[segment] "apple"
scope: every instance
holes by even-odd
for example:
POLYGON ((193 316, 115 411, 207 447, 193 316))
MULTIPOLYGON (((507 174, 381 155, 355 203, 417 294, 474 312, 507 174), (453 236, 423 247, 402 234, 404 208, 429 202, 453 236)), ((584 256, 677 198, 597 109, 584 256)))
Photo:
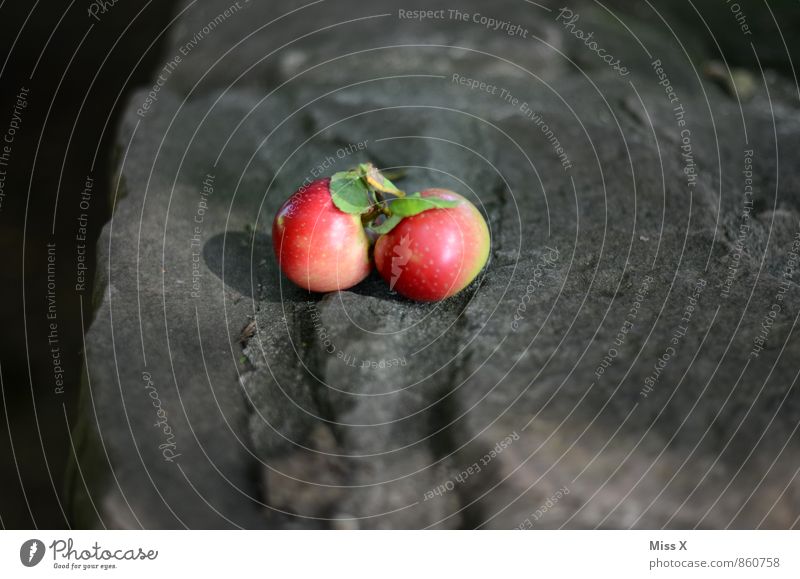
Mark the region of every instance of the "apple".
POLYGON ((394 200, 388 204, 390 217, 386 221, 388 231, 378 238, 373 252, 378 273, 389 283, 391 289, 408 298, 420 301, 438 301, 457 294, 474 280, 487 263, 490 249, 490 234, 483 216, 473 204, 457 193, 443 189, 428 189, 415 196, 394 200))
POLYGON ((311 182, 297 191, 283 205, 273 220, 273 245, 280 268, 292 282, 310 291, 325 292, 347 289, 362 281, 371 271, 371 242, 375 240, 374 257, 376 267, 391 289, 408 298, 423 301, 438 301, 458 293, 474 280, 487 263, 490 247, 489 230, 482 215, 473 204, 457 193, 443 189, 430 189, 409 195, 401 191, 371 163, 364 163, 353 169, 311 182))
POLYGON ((347 289, 361 282, 371 272, 370 243, 363 226, 360 214, 343 212, 333 201, 330 178, 315 180, 292 194, 276 214, 272 227, 273 248, 280 268, 289 279, 299 286, 313 292, 326 292, 347 289))

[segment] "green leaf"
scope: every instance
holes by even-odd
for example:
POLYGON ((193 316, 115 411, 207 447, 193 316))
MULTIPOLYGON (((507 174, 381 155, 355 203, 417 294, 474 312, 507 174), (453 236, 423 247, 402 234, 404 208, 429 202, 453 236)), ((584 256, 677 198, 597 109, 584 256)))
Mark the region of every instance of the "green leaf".
POLYGON ((362 214, 368 211, 372 204, 370 198, 368 189, 360 175, 354 171, 336 173, 331 177, 330 188, 333 203, 342 211, 349 214, 362 214))
POLYGON ((393 215, 388 217, 379 225, 369 225, 370 230, 376 233, 376 234, 383 235, 388 233, 398 225, 402 219, 402 217, 398 215, 393 215))
POLYGON ((378 191, 391 194, 402 197, 404 194, 371 163, 367 163, 359 165, 359 169, 366 180, 369 186, 378 191))
POLYGON ((419 192, 404 198, 399 198, 391 201, 389 207, 394 216, 409 217, 431 209, 456 207, 459 203, 458 201, 448 200, 435 197, 421 197, 419 192))

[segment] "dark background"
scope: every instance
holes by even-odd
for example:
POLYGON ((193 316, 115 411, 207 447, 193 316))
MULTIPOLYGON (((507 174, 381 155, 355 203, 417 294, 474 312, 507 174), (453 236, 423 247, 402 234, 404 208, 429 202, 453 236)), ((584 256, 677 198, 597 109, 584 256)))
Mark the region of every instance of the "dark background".
POLYGON ((6 261, 0 271, 0 367, 2 371, 2 427, 0 437, 0 524, 5 528, 63 528, 69 525, 61 497, 66 463, 71 449, 67 426, 75 417, 81 368, 82 327, 80 305, 74 291, 68 291, 74 279, 69 259, 57 260, 58 323, 66 392, 56 400, 47 335, 47 242, 75 239, 79 197, 90 173, 95 183, 88 222, 91 248, 110 213, 108 197, 113 138, 118 115, 132 87, 147 83, 158 63, 158 50, 175 1, 132 2, 121 0, 89 31, 92 20, 87 13, 88 2, 49 1, 45 2, 5 2, 0 10, 0 44, 5 66, 0 69, 0 123, 4 134, 21 86, 29 89, 29 102, 13 145, 5 188, 6 195, 0 215, 0 253, 6 261), (52 228, 56 192, 59 198, 54 234, 52 228))
MULTIPOLYGON (((88 2, 46 1, 33 3, 5 2, 0 9, 0 53, 4 56, 0 70, 0 129, 6 130, 20 87, 29 88, 29 103, 15 140, 5 188, 6 195, 0 215, 0 253, 5 261, 0 270, 0 351, 2 426, 0 430, 0 525, 4 528, 61 528, 71 526, 62 497, 65 465, 72 451, 69 430, 76 413, 82 358, 82 328, 89 326, 88 306, 82 321, 80 303, 71 287, 75 276, 69 259, 57 260, 58 322, 66 391, 61 397, 53 393, 51 361, 47 337, 47 242, 74 239, 79 196, 90 173, 95 183, 89 218, 90 246, 110 215, 109 196, 114 151, 111 146, 119 112, 132 88, 150 84, 152 72, 160 67, 159 49, 168 31, 164 28, 175 8, 174 0, 141 1, 121 0, 96 24, 87 14, 88 2)), ((789 53, 772 30, 771 17, 762 2, 743 2, 755 35, 759 35, 762 64, 790 77, 794 74, 788 55, 798 56, 795 38, 787 38, 789 53)), ((732 65, 750 60, 751 52, 723 9, 714 11, 720 22, 709 21, 732 65)), ((686 31, 702 26, 687 3, 670 1, 655 3, 686 31)), ((785 30, 800 30, 800 4, 795 0, 769 3, 785 30)), ((641 4, 620 0, 606 3, 621 11, 636 12, 641 4)))

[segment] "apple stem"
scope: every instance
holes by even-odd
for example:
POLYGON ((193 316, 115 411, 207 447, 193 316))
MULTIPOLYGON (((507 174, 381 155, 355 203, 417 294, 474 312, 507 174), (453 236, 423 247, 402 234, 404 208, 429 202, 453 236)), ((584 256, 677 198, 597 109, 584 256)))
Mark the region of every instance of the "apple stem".
POLYGON ((380 215, 391 216, 391 212, 386 205, 386 201, 381 198, 379 194, 375 193, 378 198, 377 203, 366 213, 362 215, 362 224, 367 225, 379 217, 380 215))

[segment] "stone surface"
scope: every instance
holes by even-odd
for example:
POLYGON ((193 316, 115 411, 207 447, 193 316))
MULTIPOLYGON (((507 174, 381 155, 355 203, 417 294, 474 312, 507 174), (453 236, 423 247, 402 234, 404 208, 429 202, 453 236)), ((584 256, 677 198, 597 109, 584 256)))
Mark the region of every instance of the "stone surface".
MULTIPOLYGON (((96 318, 88 334, 83 470, 104 469, 103 483, 75 495, 75 506, 88 522, 125 527, 473 528, 560 527, 790 527, 797 524, 798 337, 799 271, 781 286, 800 227, 797 163, 800 117, 790 78, 752 68, 757 90, 745 104, 703 76, 702 65, 719 56, 685 27, 672 32, 647 11, 574 3, 580 26, 625 62, 630 74, 622 78, 555 21, 557 10, 511 1, 491 4, 465 3, 460 7, 527 27, 528 38, 513 37, 471 22, 398 20, 395 5, 322 2, 281 17, 296 4, 246 4, 216 25, 170 73, 152 108, 138 115, 150 88, 134 96, 119 136, 119 179, 114 216, 100 243, 96 318), (272 255, 269 225, 277 206, 319 166, 325 175, 366 160, 406 171, 405 189, 434 185, 459 190, 486 213, 493 239, 490 266, 464 293, 438 304, 413 304, 391 293, 376 275, 349 291, 311 297, 281 278, 272 255), (143 372, 149 372, 181 457, 164 461, 164 437, 143 372), (739 240, 744 204, 745 150, 751 150, 754 191, 746 234, 739 240), (780 305, 758 357, 750 354, 774 303, 780 305), (650 62, 660 59, 678 100, 671 103, 650 62), (495 94, 453 83, 453 73, 498 87, 495 94), (686 174, 688 143, 697 176, 686 174), (673 107, 684 107, 686 125, 680 127, 673 107)), ((187 9, 172 32, 175 55, 230 3, 209 1, 187 9)))

